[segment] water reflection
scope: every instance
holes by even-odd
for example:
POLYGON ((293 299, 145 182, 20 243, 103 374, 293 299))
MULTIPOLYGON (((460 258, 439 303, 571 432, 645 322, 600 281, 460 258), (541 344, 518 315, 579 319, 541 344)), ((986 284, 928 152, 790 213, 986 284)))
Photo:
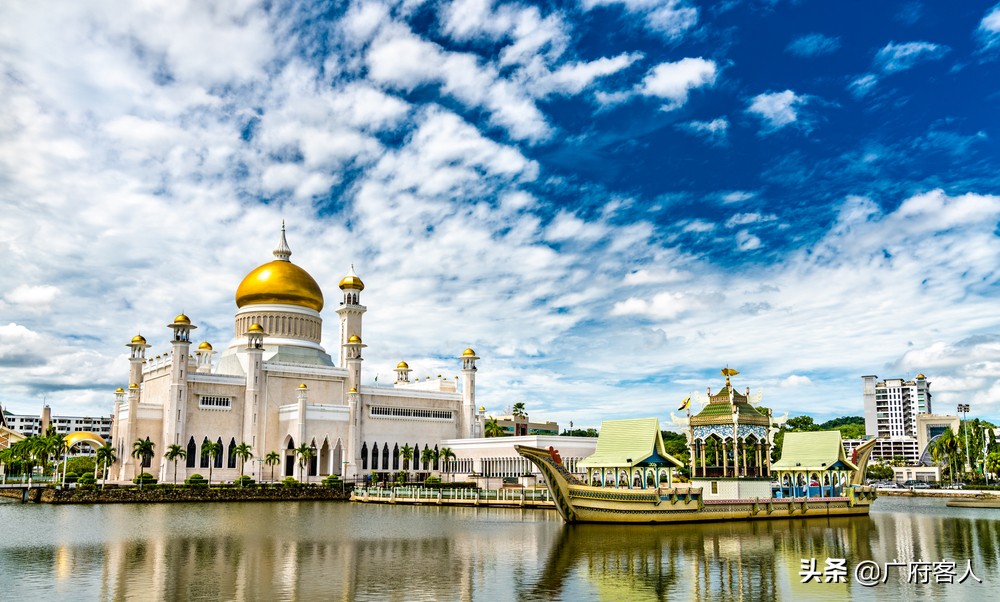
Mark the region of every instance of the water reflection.
POLYGON ((0 539, 0 590, 14 599, 43 596, 47 599, 339 600, 656 600, 679 599, 752 600, 942 598, 953 600, 980 598, 1000 585, 1000 521, 988 510, 949 510, 940 502, 879 500, 879 511, 864 517, 662 526, 564 525, 551 513, 527 510, 390 507, 319 503, 78 507, 0 506, 0 523, 10 527, 0 539), (899 576, 871 589, 857 585, 851 572, 846 583, 800 583, 801 560, 815 557, 821 570, 826 558, 845 558, 851 570, 859 561, 893 562, 954 560, 962 569, 969 559, 984 584, 926 585, 908 584, 899 576))

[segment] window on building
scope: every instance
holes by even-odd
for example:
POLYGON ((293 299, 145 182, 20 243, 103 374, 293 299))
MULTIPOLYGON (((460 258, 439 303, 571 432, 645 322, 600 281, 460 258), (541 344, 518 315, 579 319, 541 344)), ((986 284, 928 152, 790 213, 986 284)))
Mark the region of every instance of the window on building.
POLYGON ((229 445, 228 454, 228 468, 236 468, 237 463, 236 448, 236 443, 233 437, 229 445))
MULTIPOLYGON (((208 456, 203 454, 201 455, 200 468, 209 468, 209 461, 208 456)), ((201 448, 204 452, 205 446, 209 441, 205 436, 201 448)))
MULTIPOLYGON (((222 453, 218 453, 215 458, 214 465, 215 468, 222 468, 223 464, 223 457, 222 453)), ((224 449, 221 437, 218 437, 217 442, 218 448, 220 451, 224 449)))
POLYGON ((368 467, 368 450, 367 443, 364 443, 361 451, 362 469, 367 471, 368 467))
POLYGON ((196 444, 194 439, 192 435, 189 440, 186 450, 186 468, 194 468, 196 465, 196 461, 197 457, 196 452, 196 444))

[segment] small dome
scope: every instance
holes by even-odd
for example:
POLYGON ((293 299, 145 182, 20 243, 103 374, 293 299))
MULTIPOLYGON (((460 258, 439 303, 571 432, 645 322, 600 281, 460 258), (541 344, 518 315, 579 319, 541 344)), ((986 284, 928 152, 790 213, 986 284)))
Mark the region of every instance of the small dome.
POLYGON ((305 383, 301 383, 298 388, 301 390, 309 389, 305 383))
POLYGON ((133 383, 129 385, 129 389, 138 389, 139 387, 139 385, 135 383, 133 383))
POLYGON ((479 406, 479 411, 484 412, 485 412, 486 408, 483 406, 479 406))
POLYGON ((358 275, 355 273, 353 264, 352 263, 349 273, 339 282, 339 288, 343 290, 348 289, 352 289, 360 291, 364 290, 364 284, 358 275))
POLYGON ((260 324, 256 323, 252 323, 248 328, 248 332, 253 333, 263 333, 264 331, 263 327, 260 324))
POLYGON ((124 389, 120 387, 118 387, 115 391, 115 393, 124 393, 124 389))
POLYGON ((919 380, 925 380, 926 378, 924 374, 920 373, 915 377, 919 380))
POLYGON ((360 337, 355 334, 353 334, 349 337, 348 342, 348 344, 358 344, 362 343, 362 341, 360 337))
POLYGON ((135 344, 144 345, 147 343, 146 339, 140 334, 135 335, 131 340, 131 344, 135 344))
POLYGON ((358 392, 356 388, 352 387, 351 389, 350 387, 349 393, 356 393, 358 392))
POLYGON ((400 361, 397 365, 397 369, 409 369, 409 368, 408 364, 404 361, 400 361))
POLYGON ((199 350, 211 351, 213 348, 211 344, 206 341, 201 343, 198 347, 199 350))
POLYGON ((476 354, 472 348, 467 348, 463 351, 462 356, 465 357, 472 357, 476 355, 476 354))
POLYGON ((190 325, 191 321, 189 317, 182 313, 174 317, 173 323, 181 325, 190 325))

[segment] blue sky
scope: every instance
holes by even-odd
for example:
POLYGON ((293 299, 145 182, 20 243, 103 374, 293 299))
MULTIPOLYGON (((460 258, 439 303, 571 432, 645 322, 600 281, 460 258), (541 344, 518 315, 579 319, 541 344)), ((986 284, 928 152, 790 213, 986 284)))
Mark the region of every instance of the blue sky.
MULTIPOLYGON (((975 415, 1000 420, 1000 230, 1000 130, 1000 5, 985 3, 662 2, 589 0, 538 4, 476 0, 429 2, 92 2, 44 7, 17 1, 0 6, 0 255, 0 402, 15 412, 36 411, 44 395, 57 413, 110 413, 115 387, 128 385, 124 343, 140 330, 161 354, 167 350, 167 321, 183 309, 217 349, 232 340, 233 291, 244 274, 269 258, 283 218, 296 262, 312 273, 331 300, 351 263, 366 282, 365 365, 369 382, 405 358, 420 376, 458 373, 457 354, 469 344, 482 356, 478 394, 491 413, 523 401, 534 416, 587 427, 608 418, 669 414, 683 396, 720 385, 720 367, 741 369, 736 385, 762 389, 766 406, 822 419, 861 412, 860 376, 907 377, 927 373, 939 414, 969 402, 975 415)), ((336 315, 325 311, 325 341, 334 339, 336 315)))

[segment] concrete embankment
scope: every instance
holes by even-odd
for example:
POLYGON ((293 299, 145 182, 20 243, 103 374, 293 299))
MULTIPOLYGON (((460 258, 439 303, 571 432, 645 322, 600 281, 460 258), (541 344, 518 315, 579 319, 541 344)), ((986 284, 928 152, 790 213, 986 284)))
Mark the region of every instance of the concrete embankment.
POLYGON ((994 490, 963 490, 941 489, 886 489, 881 488, 877 490, 878 496, 928 497, 948 497, 969 498, 1000 499, 1000 491, 994 490))
MULTIPOLYGON (((285 487, 276 487, 176 488, 139 488, 71 489, 37 488, 31 490, 28 501, 55 504, 135 503, 214 502, 276 501, 296 501, 313 500, 346 501, 350 494, 349 490, 345 493, 339 488, 319 486, 285 487)), ((22 489, 1 489, 0 495, 22 501, 22 489)))

